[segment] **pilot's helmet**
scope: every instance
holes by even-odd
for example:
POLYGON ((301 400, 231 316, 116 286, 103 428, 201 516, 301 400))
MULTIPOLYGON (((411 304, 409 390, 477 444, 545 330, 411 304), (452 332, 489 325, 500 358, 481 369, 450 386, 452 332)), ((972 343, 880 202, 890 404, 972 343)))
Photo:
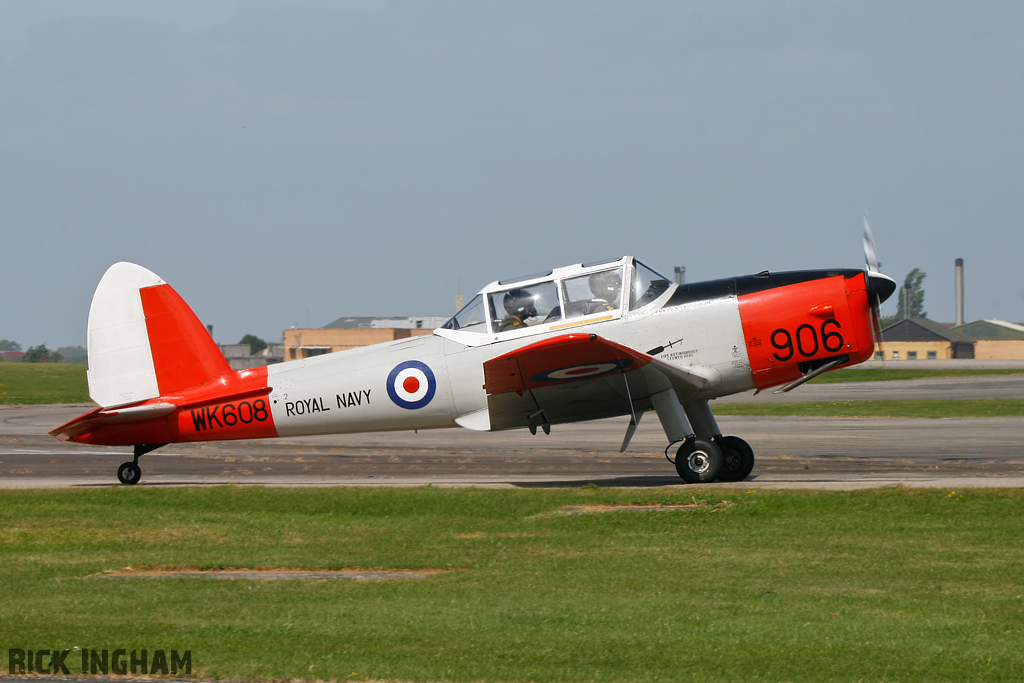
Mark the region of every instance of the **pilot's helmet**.
POLYGON ((594 298, 613 303, 617 301, 619 297, 622 282, 619 270, 609 270, 595 273, 589 277, 588 284, 594 298))
POLYGON ((527 290, 518 288, 507 291, 503 299, 503 305, 508 314, 519 318, 522 320, 537 316, 537 311, 534 305, 535 296, 527 290))

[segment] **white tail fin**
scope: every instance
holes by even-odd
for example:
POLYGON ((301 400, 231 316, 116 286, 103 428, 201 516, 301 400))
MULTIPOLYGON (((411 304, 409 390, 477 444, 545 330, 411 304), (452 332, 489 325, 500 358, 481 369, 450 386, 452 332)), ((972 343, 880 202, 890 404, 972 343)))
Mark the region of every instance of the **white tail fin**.
POLYGON ((121 262, 113 265, 105 273, 95 291, 90 310, 88 328, 89 391, 92 399, 103 407, 127 404, 160 396, 140 293, 141 288, 163 284, 163 280, 147 269, 131 263, 121 262))
POLYGON ((172 394, 203 383, 230 371, 226 360, 200 321, 175 291, 154 273, 138 265, 122 262, 110 267, 101 280, 93 297, 88 324, 89 384, 90 397, 102 407, 120 406, 172 394))

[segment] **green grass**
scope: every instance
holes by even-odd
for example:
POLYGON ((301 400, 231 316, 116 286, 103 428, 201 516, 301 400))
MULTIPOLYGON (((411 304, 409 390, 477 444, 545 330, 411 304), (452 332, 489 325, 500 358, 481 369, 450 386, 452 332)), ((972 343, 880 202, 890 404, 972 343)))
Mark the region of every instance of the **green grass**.
POLYGON ((961 368, 939 369, 866 368, 845 368, 825 373, 809 381, 813 383, 836 383, 874 381, 908 380, 926 378, 1024 374, 1024 369, 967 369, 961 368))
POLYGON ((87 369, 86 364, 42 363, 22 363, 0 362, 0 404, 82 403, 90 401, 88 392, 87 369))
POLYGON ((229 679, 459 681, 980 681, 1019 680, 1024 664, 1024 491, 946 491, 883 489, 848 493, 699 490, 534 489, 530 490, 204 488, 141 488, 0 492, 0 642, 3 648, 191 649, 194 675, 229 679), (426 580, 384 582, 81 578, 128 566, 367 568, 443 568, 455 570, 426 580), (699 510, 563 515, 559 507, 589 503, 677 503, 706 502, 699 510))
POLYGON ((713 404, 715 415, 743 415, 784 417, 799 416, 828 417, 940 418, 999 417, 1024 417, 1024 399, 969 399, 937 400, 867 400, 814 402, 775 404, 762 403, 730 404, 713 404))

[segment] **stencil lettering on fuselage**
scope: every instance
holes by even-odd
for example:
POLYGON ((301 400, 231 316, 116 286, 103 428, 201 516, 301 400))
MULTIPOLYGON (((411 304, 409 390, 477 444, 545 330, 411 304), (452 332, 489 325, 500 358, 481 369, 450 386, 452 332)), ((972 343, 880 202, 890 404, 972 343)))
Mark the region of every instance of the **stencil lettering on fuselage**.
POLYGON ((276 430, 267 400, 263 398, 250 399, 210 404, 182 410, 177 413, 177 431, 188 440, 206 440, 248 438, 257 438, 276 435, 276 430))
POLYGON ((358 391, 336 394, 337 408, 347 408, 370 404, 370 394, 371 390, 362 390, 358 391))
POLYGON ((302 399, 292 402, 285 402, 286 416, 297 416, 306 415, 319 412, 326 412, 330 411, 330 407, 325 404, 322 396, 309 399, 302 399))
POLYGON ((255 421, 259 422, 266 421, 269 417, 265 399, 257 399, 253 402, 243 401, 236 404, 228 403, 189 410, 194 430, 198 432, 216 428, 233 427, 240 424, 247 425, 255 421))

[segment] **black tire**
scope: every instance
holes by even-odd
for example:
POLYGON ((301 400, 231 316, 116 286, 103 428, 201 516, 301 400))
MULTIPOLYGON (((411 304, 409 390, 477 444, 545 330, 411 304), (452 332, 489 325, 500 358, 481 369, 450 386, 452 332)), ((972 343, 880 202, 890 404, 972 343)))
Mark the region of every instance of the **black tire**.
POLYGON ((721 437, 717 442, 723 454, 723 464, 718 476, 719 481, 730 482, 738 482, 747 478, 753 469, 755 460, 753 451, 749 444, 739 437, 731 436, 721 437))
POLYGON ((723 457, 720 449, 715 443, 698 439, 687 439, 677 451, 675 465, 679 476, 688 483, 706 483, 714 481, 718 476, 722 466, 723 457))
POLYGON ((117 471, 117 477, 120 482, 125 485, 132 485, 137 484, 141 477, 141 469, 136 463, 129 461, 120 465, 117 471))

